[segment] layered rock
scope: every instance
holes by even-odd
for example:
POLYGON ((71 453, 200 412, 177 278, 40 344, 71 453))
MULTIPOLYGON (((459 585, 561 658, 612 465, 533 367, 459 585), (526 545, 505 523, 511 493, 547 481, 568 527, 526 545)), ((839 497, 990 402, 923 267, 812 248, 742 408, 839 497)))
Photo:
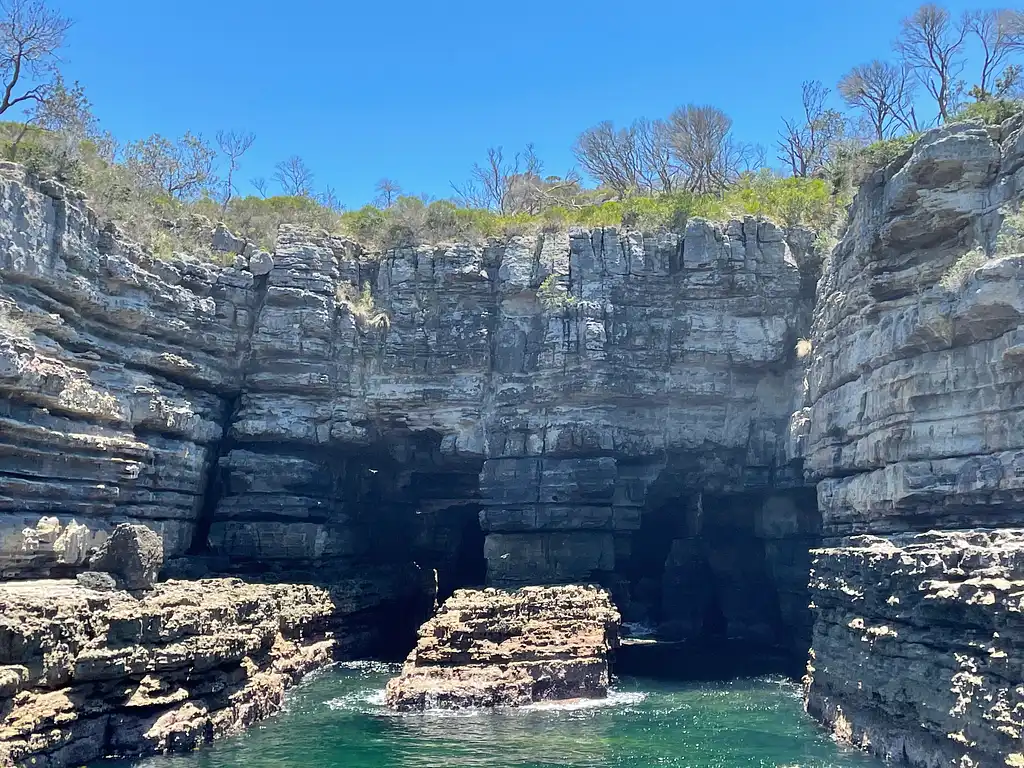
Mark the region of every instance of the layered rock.
POLYGON ((499 590, 458 590, 420 630, 419 639, 400 675, 387 683, 385 703, 399 710, 476 707, 521 706, 532 702, 606 697, 610 680, 608 654, 618 643, 619 615, 606 592, 590 587, 566 586, 558 587, 527 587, 511 592, 499 590))
POLYGON ((1024 256, 995 250, 1004 211, 1021 198, 1024 133, 1019 116, 996 129, 968 123, 929 131, 908 152, 868 179, 857 196, 846 235, 824 265, 814 317, 807 407, 793 418, 793 445, 817 491, 827 549, 817 552, 811 578, 816 619, 807 691, 808 708, 841 735, 886 756, 923 766, 1021 764, 1019 610, 1019 533, 1005 530, 1021 523, 1024 440, 1020 340, 1024 331, 1024 256), (976 248, 990 257, 979 268, 963 258, 976 248), (910 534, 934 529, 957 530, 955 534, 910 534), (888 539, 861 539, 853 534, 885 535, 888 539))
POLYGON ((776 536, 758 521, 774 496, 800 488, 800 461, 786 454, 788 417, 802 396, 792 348, 809 326, 813 264, 803 237, 754 218, 719 225, 693 219, 684 234, 631 232, 611 228, 522 236, 476 244, 417 246, 373 254, 343 238, 285 227, 272 254, 256 251, 221 228, 212 234, 227 267, 176 256, 156 260, 104 227, 73 192, 0 165, 0 419, 0 574, 18 578, 73 575, 118 521, 141 522, 162 533, 169 574, 233 573, 273 580, 325 583, 361 604, 351 630, 418 617, 416 609, 462 585, 595 581, 608 585, 632 620, 675 622, 679 634, 749 636, 787 645, 791 595, 802 591, 796 554, 817 531, 812 523, 776 536), (705 596, 723 619, 696 625, 680 614, 680 601, 659 588, 667 570, 688 568, 693 558, 715 583, 705 596), (722 607, 717 594, 740 596, 765 583, 772 585, 761 605, 722 607), (730 559, 752 564, 738 580, 726 574, 730 559), (357 298, 370 285, 373 307, 357 298), (693 524, 688 509, 709 510, 693 524))
POLYGON ((807 710, 830 726, 838 736, 885 758, 921 766, 991 766, 1024 764, 1024 534, 1021 529, 918 534, 890 539, 868 536, 855 537, 847 546, 817 551, 810 585, 816 612, 812 654, 807 677, 807 710))
POLYGON ((79 195, 55 183, 36 181, 17 165, 0 164, 0 561, 0 577, 23 577, 71 574, 117 522, 141 522, 160 533, 170 558, 189 550, 206 496, 207 472, 224 431, 226 397, 240 386, 240 371, 256 303, 253 277, 242 261, 229 268, 182 258, 155 259, 101 224, 79 195))
POLYGON ((169 581, 138 597, 122 591, 94 591, 68 580, 0 583, 0 765, 58 767, 79 765, 107 755, 187 751, 278 711, 285 690, 305 672, 330 662, 335 642, 325 630, 335 609, 326 590, 302 585, 251 585, 236 579, 212 579, 193 582, 169 581))

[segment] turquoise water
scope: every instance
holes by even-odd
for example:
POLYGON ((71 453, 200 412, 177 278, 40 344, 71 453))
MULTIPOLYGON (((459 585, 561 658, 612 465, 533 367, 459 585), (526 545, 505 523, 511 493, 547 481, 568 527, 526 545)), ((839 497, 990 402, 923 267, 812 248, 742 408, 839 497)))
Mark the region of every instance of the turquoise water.
POLYGON ((828 768, 877 766, 881 763, 836 745, 803 713, 795 684, 776 677, 709 684, 689 684, 638 678, 620 678, 609 701, 579 705, 543 705, 498 712, 395 714, 382 707, 382 688, 397 666, 371 663, 358 663, 333 667, 289 692, 286 711, 240 735, 186 756, 150 758, 102 765, 153 768, 280 768, 307 766, 358 768, 546 768, 556 766, 615 768, 658 766, 668 768, 828 768))

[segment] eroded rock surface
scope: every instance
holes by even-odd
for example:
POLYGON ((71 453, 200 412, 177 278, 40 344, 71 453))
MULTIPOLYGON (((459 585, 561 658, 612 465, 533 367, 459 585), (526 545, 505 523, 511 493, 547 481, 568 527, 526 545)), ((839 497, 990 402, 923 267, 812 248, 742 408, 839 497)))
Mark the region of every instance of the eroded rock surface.
POLYGON ((144 525, 138 524, 118 524, 89 560, 89 568, 93 571, 107 573, 113 576, 122 588, 130 590, 141 590, 153 587, 163 563, 163 547, 159 535, 144 525))
POLYGON ((472 244, 424 245, 371 254, 352 241, 293 227, 281 230, 272 255, 242 243, 220 227, 212 236, 226 267, 177 255, 154 259, 99 222, 78 195, 54 183, 38 183, 17 166, 0 163, 0 573, 7 578, 74 576, 118 522, 145 524, 163 536, 167 574, 226 574, 361 589, 374 599, 351 626, 352 646, 372 647, 370 628, 405 619, 411 634, 435 587, 443 600, 457 586, 594 581, 607 585, 630 620, 671 625, 678 636, 708 641, 729 636, 805 650, 807 637, 805 551, 818 537, 798 458, 787 454, 789 416, 803 401, 793 345, 809 328, 815 260, 806 235, 753 219, 716 224, 694 218, 683 234, 604 229, 551 232, 472 244), (662 584, 682 582, 689 571, 704 573, 700 617, 662 584), (370 285, 375 307, 358 309, 350 299, 370 285))
POLYGON ((620 616, 604 590, 571 585, 556 587, 527 587, 511 592, 500 590, 458 590, 420 630, 418 642, 399 675, 387 683, 385 702, 398 710, 507 706, 519 706, 539 701, 605 697, 610 681, 608 654, 617 645, 620 616))
POLYGON ((279 711, 284 691, 304 673, 331 662, 335 641, 326 630, 335 608, 326 590, 302 585, 252 585, 236 579, 212 579, 193 582, 173 581, 161 583, 138 599, 125 591, 94 591, 68 580, 0 583, 0 765, 52 768, 79 765, 107 755, 188 751, 279 711))
POLYGON ((919 534, 891 539, 868 536, 855 537, 847 546, 817 551, 810 584, 817 617, 807 683, 807 710, 826 723, 841 738, 888 759, 906 761, 915 766, 991 766, 1024 764, 1024 530, 919 534))
POLYGON ((823 535, 829 547, 816 553, 811 582, 815 620, 807 689, 807 707, 840 736, 884 756, 924 767, 1022 765, 1022 701, 1021 534, 1016 528, 1024 521, 1024 409, 1021 340, 1024 336, 1024 255, 995 251, 1005 206, 1016 206, 1024 189, 1024 132, 1020 116, 996 128, 969 123, 930 131, 906 154, 870 177, 857 195, 847 233, 823 266, 812 328, 813 353, 807 379, 807 407, 793 416, 793 447, 817 488, 823 535), (960 259, 977 247, 992 257, 968 269, 960 259))

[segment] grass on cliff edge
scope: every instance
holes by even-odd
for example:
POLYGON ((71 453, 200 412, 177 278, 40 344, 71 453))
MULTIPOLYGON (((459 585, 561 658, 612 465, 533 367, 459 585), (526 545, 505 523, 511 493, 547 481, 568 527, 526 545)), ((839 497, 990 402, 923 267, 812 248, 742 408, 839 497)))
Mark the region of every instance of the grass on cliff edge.
POLYGON ((0 156, 23 163, 31 172, 83 190, 99 216, 117 223, 122 231, 161 258, 178 251, 213 260, 224 258, 210 251, 210 233, 217 222, 223 222, 230 230, 263 247, 272 248, 281 224, 298 224, 353 238, 372 251, 413 244, 464 240, 469 241, 577 227, 619 226, 647 231, 664 230, 681 232, 690 218, 699 217, 719 220, 747 216, 764 217, 786 228, 800 226, 821 232, 833 230, 849 201, 847 196, 835 194, 829 183, 821 179, 781 177, 768 170, 745 174, 720 195, 682 192, 630 197, 574 207, 553 206, 540 213, 504 215, 485 209, 463 207, 449 200, 426 201, 417 197, 402 196, 387 208, 369 205, 353 211, 339 211, 307 196, 235 197, 224 204, 205 192, 190 200, 180 200, 144 182, 128 165, 115 161, 111 152, 92 140, 82 141, 69 152, 67 141, 49 131, 10 122, 0 124, 0 156))

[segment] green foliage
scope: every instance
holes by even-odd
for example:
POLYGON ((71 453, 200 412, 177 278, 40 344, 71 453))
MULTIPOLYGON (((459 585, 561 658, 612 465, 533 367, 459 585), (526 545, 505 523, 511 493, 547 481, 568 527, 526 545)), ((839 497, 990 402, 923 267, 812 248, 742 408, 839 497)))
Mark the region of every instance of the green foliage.
POLYGON ((959 293, 965 288, 973 272, 989 260, 983 249, 979 247, 967 252, 951 265, 939 280, 938 285, 948 291, 959 293))
POLYGON ((818 230, 829 228, 836 217, 837 204, 842 202, 834 199, 828 184, 821 179, 797 177, 780 178, 768 171, 762 171, 756 174, 746 174, 735 187, 726 193, 723 200, 723 206, 727 212, 733 215, 740 213, 768 218, 787 228, 803 226, 818 230))
POLYGON ((385 329, 390 328, 390 318, 386 312, 377 308, 375 302, 369 282, 364 282, 361 292, 357 291, 356 286, 350 282, 342 282, 337 285, 335 297, 337 306, 346 308, 361 326, 366 326, 378 329, 385 329))
POLYGON ((996 241, 995 248, 996 255, 1004 255, 1020 253, 1024 253, 1024 206, 1005 212, 996 241))
POLYGON ((979 120, 988 125, 998 125, 1024 109, 1024 102, 1015 99, 993 98, 987 98, 969 104, 954 117, 954 121, 979 120))
POLYGON ((894 160, 910 150, 921 134, 916 132, 911 134, 875 142, 862 149, 859 154, 859 158, 868 169, 873 170, 884 167, 894 160))
POLYGON ((575 305, 576 299, 568 291, 566 287, 559 282, 560 275, 552 273, 543 280, 537 290, 537 296, 542 306, 549 312, 560 312, 568 309, 575 305))

